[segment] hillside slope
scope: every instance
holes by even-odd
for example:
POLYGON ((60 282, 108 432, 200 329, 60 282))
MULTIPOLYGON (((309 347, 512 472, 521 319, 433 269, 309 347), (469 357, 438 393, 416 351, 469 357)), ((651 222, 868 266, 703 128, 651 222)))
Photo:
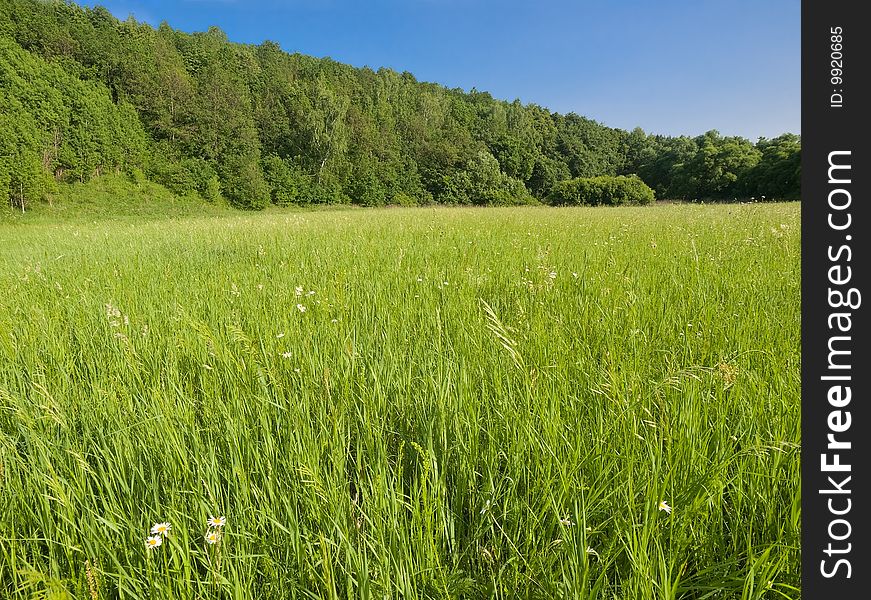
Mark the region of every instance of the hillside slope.
POLYGON ((657 136, 611 128, 575 114, 560 115, 539 106, 497 100, 485 92, 459 90, 417 81, 411 74, 384 69, 354 68, 331 60, 287 53, 271 41, 256 46, 231 43, 219 28, 189 35, 162 24, 157 29, 131 19, 121 22, 102 7, 88 8, 58 1, 0 0, 0 199, 23 205, 40 199, 58 181, 85 181, 102 173, 121 170, 159 182, 180 195, 197 194, 212 202, 222 196, 238 207, 249 208, 297 203, 413 204, 435 202, 458 204, 509 204, 544 199, 556 183, 572 178, 636 173, 662 197, 692 199, 762 196, 797 199, 800 139, 790 134, 754 144, 743 138, 720 136, 715 130, 697 138, 657 136))

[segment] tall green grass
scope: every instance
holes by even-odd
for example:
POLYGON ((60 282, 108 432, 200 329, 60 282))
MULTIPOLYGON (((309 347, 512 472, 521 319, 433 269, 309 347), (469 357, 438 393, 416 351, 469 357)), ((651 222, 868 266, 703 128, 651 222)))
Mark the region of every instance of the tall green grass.
POLYGON ((0 596, 74 598, 799 598, 800 210, 798 204, 596 209, 407 209, 123 220, 14 222, 0 229, 0 596), (148 530, 157 521, 170 521, 172 533, 158 549, 145 549, 148 530), (227 515, 220 544, 205 543, 206 517, 227 515))
POLYGON ((25 212, 12 205, 0 205, 0 225, 24 223, 95 220, 113 219, 131 221, 140 221, 144 218, 157 219, 168 219, 207 215, 224 216, 237 212, 222 199, 215 202, 206 202, 198 196, 178 196, 159 184, 149 181, 143 177, 129 176, 122 173, 113 173, 94 178, 85 183, 56 183, 54 191, 43 200, 27 206, 25 212))

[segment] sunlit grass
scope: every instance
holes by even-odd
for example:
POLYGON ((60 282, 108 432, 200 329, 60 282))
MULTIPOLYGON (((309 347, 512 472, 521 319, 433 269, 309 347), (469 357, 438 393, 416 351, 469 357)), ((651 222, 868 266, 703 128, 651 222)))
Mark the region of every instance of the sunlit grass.
POLYGON ((798 598, 800 521, 799 478, 799 205, 783 204, 595 209, 406 209, 87 221, 21 220, 0 227, 0 596, 102 598, 798 598), (153 523, 172 523, 158 548, 145 547, 153 523), (226 514, 227 528, 205 525, 226 514))

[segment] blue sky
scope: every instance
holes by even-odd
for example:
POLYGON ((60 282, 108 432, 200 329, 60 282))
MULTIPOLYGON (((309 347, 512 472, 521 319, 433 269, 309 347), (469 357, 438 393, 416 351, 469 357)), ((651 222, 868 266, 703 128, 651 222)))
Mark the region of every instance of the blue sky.
POLYGON ((122 20, 130 15, 157 26, 162 20, 183 31, 200 31, 217 24, 233 41, 257 44, 269 38, 288 51, 328 57, 356 66, 385 67, 411 72, 420 80, 437 82, 452 87, 488 91, 498 98, 535 103, 563 113, 572 111, 612 126, 627 129, 639 126, 653 133, 697 135, 711 129, 756 140, 759 136, 773 137, 786 131, 800 133, 800 0, 525 0, 105 0, 83 4, 101 4, 122 20))

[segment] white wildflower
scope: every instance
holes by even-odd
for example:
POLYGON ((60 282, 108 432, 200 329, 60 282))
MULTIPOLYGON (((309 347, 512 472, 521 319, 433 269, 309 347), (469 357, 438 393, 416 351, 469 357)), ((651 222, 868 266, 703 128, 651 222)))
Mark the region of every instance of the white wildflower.
POLYGON ((146 539, 145 544, 148 549, 155 549, 161 545, 163 541, 161 535, 152 535, 146 539))
POLYGON ((224 516, 216 517, 210 516, 207 522, 208 527, 212 527, 217 528, 223 527, 226 523, 226 517, 224 516))

